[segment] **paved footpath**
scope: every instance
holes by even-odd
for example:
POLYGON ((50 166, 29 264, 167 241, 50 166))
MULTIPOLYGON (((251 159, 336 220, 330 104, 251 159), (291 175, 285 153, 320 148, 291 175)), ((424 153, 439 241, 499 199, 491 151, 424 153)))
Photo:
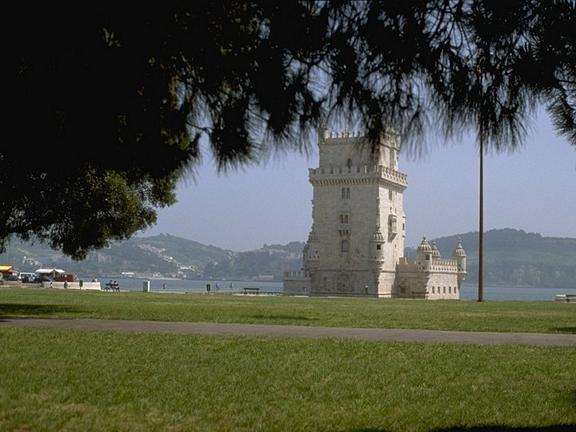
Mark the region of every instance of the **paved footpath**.
POLYGON ((74 319, 33 319, 0 317, 0 328, 8 326, 13 327, 69 329, 88 331, 110 331, 152 333, 254 336, 294 337, 321 338, 338 338, 375 341, 400 342, 442 343, 493 345, 501 345, 572 346, 576 347, 576 335, 568 334, 512 333, 447 331, 402 329, 313 327, 286 325, 236 324, 179 322, 74 319))

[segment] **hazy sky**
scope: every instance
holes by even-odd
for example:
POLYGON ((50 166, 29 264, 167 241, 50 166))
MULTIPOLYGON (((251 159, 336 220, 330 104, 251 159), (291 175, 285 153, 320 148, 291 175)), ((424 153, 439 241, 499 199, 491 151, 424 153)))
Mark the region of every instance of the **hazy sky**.
MULTIPOLYGON (((311 226, 311 210, 312 188, 308 181, 308 168, 318 166, 317 150, 309 158, 294 152, 274 158, 263 164, 219 175, 210 161, 199 167, 195 179, 190 178, 180 184, 177 190, 178 204, 159 211, 157 225, 141 234, 145 236, 166 233, 236 251, 255 249, 267 244, 306 240, 311 226)), ((546 114, 538 116, 523 146, 513 153, 492 154, 485 157, 485 230, 510 227, 557 237, 576 237, 576 150, 554 132, 546 114)), ((403 195, 407 222, 406 246, 415 246, 423 235, 432 238, 478 230, 478 151, 473 139, 465 138, 460 142, 440 143, 430 138, 428 154, 417 159, 401 156, 399 169, 408 175, 409 186, 403 195)))

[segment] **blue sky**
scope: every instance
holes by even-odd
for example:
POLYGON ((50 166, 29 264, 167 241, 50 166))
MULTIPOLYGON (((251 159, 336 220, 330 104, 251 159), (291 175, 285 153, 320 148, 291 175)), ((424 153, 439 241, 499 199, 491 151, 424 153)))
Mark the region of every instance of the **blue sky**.
MULTIPOLYGON (((219 175, 207 156, 207 162, 199 167, 194 178, 188 176, 177 188, 178 203, 171 207, 159 210, 157 225, 139 235, 145 236, 166 233, 236 251, 255 249, 267 244, 306 240, 311 224, 311 209, 312 189, 307 179, 308 168, 318 166, 317 151, 307 157, 295 152, 274 157, 264 163, 219 175)), ((485 158, 485 230, 510 227, 557 237, 576 237, 576 148, 557 135, 545 114, 540 114, 533 123, 524 145, 513 153, 488 154, 485 158)), ((417 158, 401 157, 400 170, 408 175, 409 185, 403 196, 407 221, 406 246, 415 246, 423 235, 432 238, 478 230, 478 151, 472 137, 465 138, 444 143, 432 138, 427 141, 427 153, 417 158)))

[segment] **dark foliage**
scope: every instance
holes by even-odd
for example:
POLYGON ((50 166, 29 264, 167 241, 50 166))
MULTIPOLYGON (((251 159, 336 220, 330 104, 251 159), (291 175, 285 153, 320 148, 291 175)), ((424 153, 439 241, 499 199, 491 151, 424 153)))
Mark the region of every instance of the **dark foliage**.
POLYGON ((417 138, 430 122, 449 134, 473 127, 480 141, 501 149, 521 143, 527 119, 537 103, 546 103, 559 131, 576 145, 576 6, 570 1, 479 0, 284 2, 227 0, 126 3, 22 3, 4 11, 5 47, 4 61, 8 74, 4 103, 8 138, 0 149, 0 182, 4 199, 0 211, 0 247, 13 234, 21 237, 36 236, 76 258, 82 258, 90 249, 104 247, 111 239, 124 239, 155 222, 155 208, 174 203, 174 183, 200 160, 203 139, 207 142, 221 168, 258 158, 271 147, 303 149, 311 129, 323 121, 345 120, 365 129, 373 143, 390 127, 400 132, 405 139, 417 138))

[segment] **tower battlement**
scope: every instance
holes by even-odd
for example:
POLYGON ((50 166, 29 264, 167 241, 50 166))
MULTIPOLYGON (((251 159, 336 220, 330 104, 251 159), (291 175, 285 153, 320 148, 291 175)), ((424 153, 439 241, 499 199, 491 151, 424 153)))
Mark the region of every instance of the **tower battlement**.
POLYGON ((323 181, 338 181, 344 183, 349 183, 355 180, 360 181, 385 181, 400 187, 405 188, 408 184, 407 179, 407 175, 403 173, 382 165, 376 166, 363 165, 353 166, 334 166, 311 169, 309 169, 309 179, 312 184, 323 181))

